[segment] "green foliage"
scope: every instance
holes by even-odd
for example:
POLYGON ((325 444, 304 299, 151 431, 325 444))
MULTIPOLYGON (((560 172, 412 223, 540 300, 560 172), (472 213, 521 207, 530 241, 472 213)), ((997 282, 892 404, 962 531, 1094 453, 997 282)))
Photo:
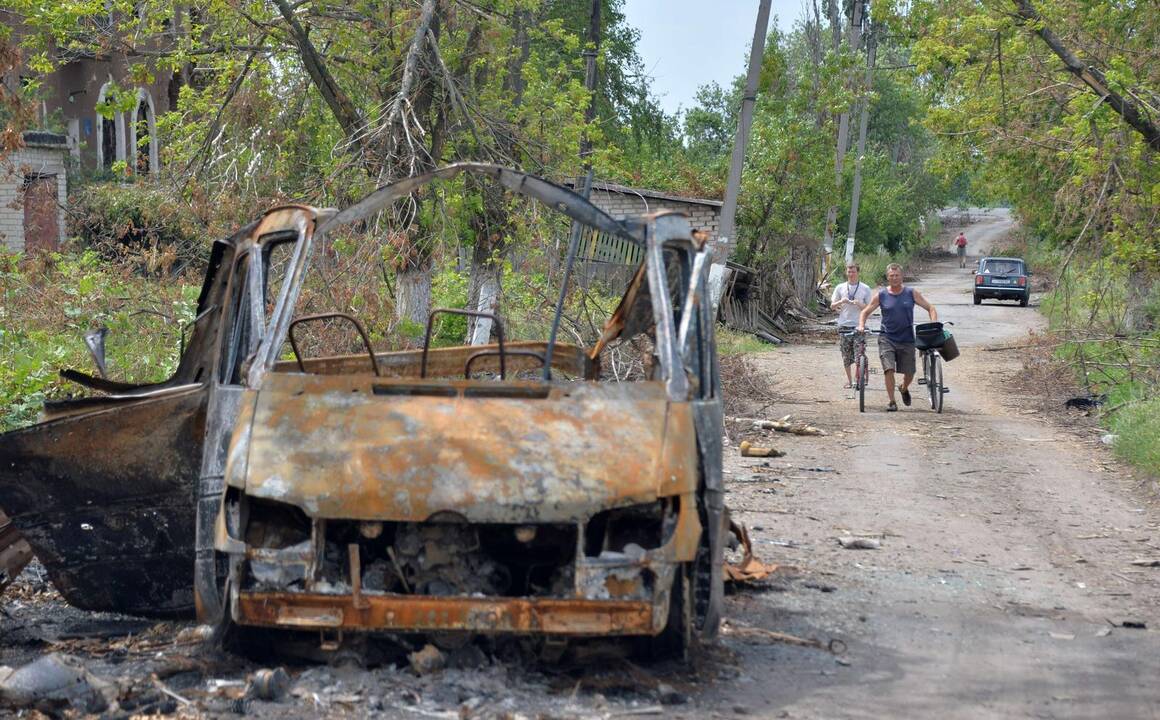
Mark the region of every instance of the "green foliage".
MULTIPOLYGON (((1051 246, 1081 246, 1080 263, 1105 255, 1131 271, 1160 276, 1160 253, 1155 238, 1160 165, 1141 134, 1129 128, 1111 106, 1064 69, 1057 55, 1007 6, 991 4, 955 4, 926 0, 914 5, 910 20, 921 32, 914 46, 914 59, 932 89, 934 103, 925 123, 941 137, 938 164, 948 178, 968 174, 972 185, 966 196, 1000 198, 1011 202, 1027 226, 1051 246)), ((1070 51, 1108 76, 1109 89, 1135 102, 1154 95, 1160 84, 1160 18, 1147 3, 1092 3, 1069 0, 1049 3, 1037 0, 1031 4, 1070 51)))
POLYGON ((187 204, 175 200, 164 187, 150 182, 138 182, 133 184, 115 183, 94 183, 86 185, 72 195, 69 216, 69 233, 79 238, 83 246, 97 250, 104 258, 117 259, 133 257, 145 271, 168 273, 177 263, 180 268, 195 266, 204 261, 209 247, 203 226, 187 204))
POLYGON ((0 398, 0 431, 34 422, 45 398, 80 392, 83 388, 63 382, 57 371, 74 367, 91 373, 92 362, 82 339, 84 332, 102 326, 108 327, 106 362, 112 379, 136 382, 158 382, 171 375, 177 364, 181 328, 193 318, 199 285, 180 280, 161 283, 140 278, 126 266, 109 266, 95 252, 87 251, 78 255, 55 254, 27 259, 12 255, 0 255, 0 398))
POLYGON ((1118 455, 1135 466, 1155 475, 1160 467, 1160 397, 1124 406, 1116 413, 1111 424, 1111 432, 1116 435, 1114 448, 1118 455))
POLYGON ((1039 309, 1048 317, 1051 336, 1060 341, 1053 354, 1056 362, 1073 373, 1076 382, 1087 392, 1107 395, 1108 421, 1117 439, 1115 447, 1118 454, 1139 467, 1154 472, 1160 445, 1160 434, 1155 415, 1160 377, 1160 314, 1156 310, 1160 290, 1155 284, 1141 305, 1154 330, 1146 333, 1127 334, 1123 332, 1124 320, 1134 295, 1131 291, 1133 276, 1121 265, 1107 257, 1090 265, 1077 266, 1065 249, 1056 247, 1025 228, 1016 238, 1011 251, 1025 257, 1034 272, 1050 285, 1042 298, 1039 309))
POLYGON ((773 351, 776 346, 758 339, 750 333, 737 331, 723 326, 718 326, 715 333, 719 356, 725 357, 737 355, 760 353, 773 351))

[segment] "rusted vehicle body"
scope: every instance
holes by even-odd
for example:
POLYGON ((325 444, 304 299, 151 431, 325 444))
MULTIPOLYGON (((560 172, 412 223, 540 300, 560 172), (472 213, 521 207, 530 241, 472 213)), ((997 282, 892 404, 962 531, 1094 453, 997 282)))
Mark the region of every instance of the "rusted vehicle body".
MULTIPOLYGON (((61 372, 64 377, 99 394, 95 396, 46 401, 40 423, 0 435, 0 505, 46 569, 50 580, 70 604, 83 609, 162 617, 192 615, 195 603, 190 570, 194 563, 195 507, 193 500, 202 460, 210 377, 214 370, 221 301, 236 237, 215 243, 198 303, 198 315, 190 327, 177 369, 167 381, 153 384, 123 383, 69 369, 61 372)), ((100 368, 103 364, 103 349, 95 352, 100 368)))
POLYGON ((137 503, 149 510, 117 516, 123 544, 102 528, 100 549, 126 564, 128 551, 143 553, 154 590, 128 602, 127 593, 86 603, 79 590, 94 588, 88 573, 66 595, 76 605, 138 610, 168 583, 174 597, 164 607, 177 610, 191 584, 199 617, 228 638, 249 627, 309 631, 327 649, 361 633, 526 634, 561 638, 598 635, 654 637, 677 650, 715 633, 720 618, 724 516, 721 470, 722 420, 711 308, 706 296, 709 252, 683 216, 668 212, 618 222, 570 191, 524 173, 487 165, 460 164, 387 186, 343 212, 300 206, 277 208, 215 247, 189 346, 174 380, 164 387, 114 392, 91 407, 59 407, 59 417, 25 432, 71 443, 64 465, 43 444, 32 448, 0 436, 0 458, 43 459, 16 479, 34 483, 12 503, 12 477, 0 476, 0 504, 11 511, 57 580, 100 565, 64 556, 74 536, 49 529, 53 521, 74 527, 105 522, 78 504, 56 502, 51 514, 36 510, 36 498, 62 482, 78 495, 131 504, 148 493, 113 498, 97 488, 126 480, 173 501, 182 487, 186 503, 137 503), (596 230, 640 245, 646 256, 599 341, 591 349, 551 341, 507 341, 498 317, 492 345, 431 348, 431 322, 421 350, 375 351, 360 321, 343 313, 301 314, 302 282, 329 231, 367 219, 426 184, 465 172, 478 173, 596 230), (649 376, 634 383, 601 380, 601 354, 611 343, 646 335, 649 376), (309 357, 298 340, 313 322, 347 322, 362 340, 366 352, 309 357), (132 464, 147 453, 164 456, 165 468, 103 469, 104 477, 88 478, 83 452, 104 438, 132 464), (76 433, 73 427, 86 421, 107 427, 116 420, 113 434, 76 433), (159 564, 194 570, 183 586, 159 564), (146 547, 145 536, 164 527, 166 542, 146 547), (271 257, 286 257, 273 282, 271 257))

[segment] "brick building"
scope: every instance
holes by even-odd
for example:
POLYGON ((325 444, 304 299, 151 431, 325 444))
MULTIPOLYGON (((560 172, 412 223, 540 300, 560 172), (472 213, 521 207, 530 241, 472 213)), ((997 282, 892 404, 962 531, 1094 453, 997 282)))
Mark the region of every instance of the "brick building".
POLYGON ((43 132, 27 132, 23 135, 24 147, 4 157, 0 162, 0 248, 14 253, 37 249, 55 250, 64 238, 65 226, 64 210, 66 199, 69 144, 65 136, 43 132))
POLYGON ((685 213, 690 219, 693 228, 708 231, 714 240, 718 236, 722 201, 677 196, 646 189, 635 188, 608 183, 594 182, 590 200, 598 207, 618 219, 628 216, 652 212, 663 209, 675 210, 685 213))
MULTIPOLYGON (((110 171, 118 161, 124 161, 128 173, 155 174, 160 170, 156 118, 169 110, 177 90, 172 72, 153 63, 147 72, 136 72, 138 66, 148 62, 148 57, 119 50, 115 47, 98 53, 62 49, 55 52, 59 68, 43 76, 22 63, 0 79, 10 94, 20 93, 28 81, 35 79, 39 83, 37 115, 34 122, 34 129, 51 129, 67 136, 72 158, 80 168, 92 171, 110 171), (122 99, 131 98, 131 109, 100 113, 97 109, 113 99, 113 91, 119 91, 122 99), (133 77, 149 77, 149 83, 134 82, 133 77)), ((26 32, 22 16, 12 11, 0 9, 0 22, 14 32, 9 42, 19 47, 26 32)), ((162 48, 162 39, 143 43, 153 49, 162 48)), ((110 10, 108 26, 116 26, 115 17, 110 10)))

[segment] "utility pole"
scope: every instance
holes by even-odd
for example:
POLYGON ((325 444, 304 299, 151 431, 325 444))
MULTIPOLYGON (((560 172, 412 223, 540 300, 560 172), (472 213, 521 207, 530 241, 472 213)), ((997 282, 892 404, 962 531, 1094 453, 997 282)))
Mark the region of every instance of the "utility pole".
POLYGON ((745 154, 751 127, 758 82, 763 59, 765 41, 767 34, 771 0, 761 0, 751 47, 745 93, 742 102, 720 221, 719 237, 714 248, 709 278, 709 287, 714 309, 719 305, 727 277, 726 263, 735 245, 735 219, 745 154))
POLYGON ((855 169, 851 201, 851 206, 845 250, 845 261, 847 265, 852 263, 853 259, 861 189, 861 175, 868 124, 868 110, 870 102, 870 92, 873 86, 873 73, 876 60, 876 36, 867 20, 867 40, 868 52, 865 91, 865 96, 862 102, 859 133, 855 162, 855 169))
MULTIPOLYGON (((843 186, 843 170, 848 141, 850 111, 844 111, 839 118, 839 127, 835 160, 836 190, 835 197, 839 197, 843 186)), ((839 205, 835 202, 828 208, 825 225, 822 251, 821 278, 824 279, 829 273, 829 260, 833 251, 833 239, 839 205)), ((863 0, 854 0, 848 33, 851 49, 856 53, 860 47, 863 7, 863 0)), ((836 25, 837 18, 831 20, 836 25)))

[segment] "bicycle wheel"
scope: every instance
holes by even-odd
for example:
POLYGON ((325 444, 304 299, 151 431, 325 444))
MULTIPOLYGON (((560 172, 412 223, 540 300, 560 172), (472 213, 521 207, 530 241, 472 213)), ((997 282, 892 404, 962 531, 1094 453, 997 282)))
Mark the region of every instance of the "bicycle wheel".
POLYGON ((865 412, 865 397, 866 387, 868 383, 868 361, 866 355, 863 353, 859 356, 856 370, 858 377, 859 408, 860 412, 865 412))
POLYGON ((931 404, 932 409, 937 413, 941 413, 943 405, 943 395, 942 372, 938 354, 933 352, 929 354, 929 370, 928 383, 930 392, 931 404))

